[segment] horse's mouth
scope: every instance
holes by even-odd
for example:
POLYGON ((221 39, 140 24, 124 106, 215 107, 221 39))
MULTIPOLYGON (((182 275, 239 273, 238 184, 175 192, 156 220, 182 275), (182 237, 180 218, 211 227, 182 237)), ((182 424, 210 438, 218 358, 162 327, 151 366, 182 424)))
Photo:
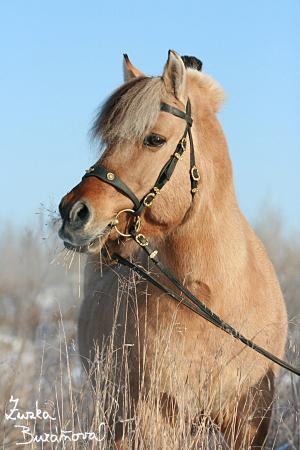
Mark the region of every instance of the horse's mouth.
POLYGON ((108 239, 110 234, 112 230, 112 226, 109 224, 98 234, 92 238, 82 239, 78 242, 63 239, 64 244, 65 248, 81 253, 93 253, 100 252, 102 248, 105 244, 108 239))

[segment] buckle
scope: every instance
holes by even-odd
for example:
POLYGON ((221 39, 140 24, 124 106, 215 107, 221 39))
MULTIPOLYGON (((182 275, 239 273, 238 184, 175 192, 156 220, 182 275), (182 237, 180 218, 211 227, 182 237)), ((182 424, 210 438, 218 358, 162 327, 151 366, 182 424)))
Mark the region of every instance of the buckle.
POLYGON ((140 246, 144 247, 148 245, 149 245, 149 241, 147 239, 143 234, 140 233, 135 236, 136 243, 137 242, 140 246))
POLYGON ((174 155, 177 159, 178 160, 182 160, 183 159, 180 153, 176 152, 175 151, 174 155))
POLYGON ((146 207, 150 207, 152 205, 153 201, 156 196, 156 193, 154 192, 149 192, 145 197, 143 201, 143 203, 146 207))
POLYGON ((187 140, 185 137, 183 137, 180 142, 180 144, 182 148, 184 151, 186 150, 187 140))
POLYGON ((196 166, 193 166, 190 171, 191 176, 194 181, 196 181, 200 180, 200 175, 198 170, 196 166))

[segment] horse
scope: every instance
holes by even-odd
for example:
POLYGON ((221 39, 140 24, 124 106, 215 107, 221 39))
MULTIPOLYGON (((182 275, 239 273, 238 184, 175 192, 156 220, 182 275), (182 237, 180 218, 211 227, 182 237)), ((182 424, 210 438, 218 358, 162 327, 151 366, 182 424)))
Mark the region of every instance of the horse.
MULTIPOLYGON (((170 50, 162 75, 158 77, 146 76, 132 64, 127 55, 124 56, 124 82, 105 102, 94 120, 93 134, 101 143, 102 152, 94 167, 104 167, 108 179, 118 177, 139 200, 152 188, 161 169, 165 166, 185 132, 185 119, 161 108, 162 103, 184 115, 189 101, 193 123, 191 128, 198 185, 191 190, 191 171, 188 151, 182 152, 170 181, 147 202, 140 216, 142 231, 158 254, 161 261, 176 278, 220 317, 256 343, 281 358, 284 353, 287 333, 287 314, 281 290, 274 269, 265 249, 239 208, 234 190, 232 166, 225 137, 217 116, 225 96, 219 84, 201 70, 200 61, 193 57, 182 57, 170 50)), ((128 356, 130 395, 136 409, 143 401, 147 408, 147 396, 140 398, 141 367, 144 368, 143 387, 148 393, 155 382, 157 395, 161 400, 158 411, 161 435, 176 423, 179 410, 189 410, 189 418, 206 416, 222 431, 225 442, 233 449, 263 448, 268 434, 278 370, 274 363, 257 354, 180 304, 176 304, 156 287, 137 279, 133 289, 135 298, 129 293, 126 301, 120 301, 120 283, 132 282, 132 271, 110 261, 109 255, 117 251, 121 256, 133 258, 156 275, 156 270, 148 262, 137 242, 127 237, 128 222, 132 219, 132 200, 120 189, 89 175, 62 198, 59 208, 62 219, 60 236, 68 247, 88 253, 85 269, 84 296, 78 322, 79 348, 84 366, 96 356, 95 344, 102 345, 114 333, 116 349, 129 342, 131 346, 128 356), (151 375, 160 356, 159 377, 151 375), (103 268, 99 261, 105 248, 107 263, 103 268)), ((116 427, 115 444, 121 446, 124 439, 124 426, 116 427)), ((116 400, 122 404, 122 391, 116 400)), ((186 142, 187 150, 191 147, 191 142, 186 142)), ((157 442, 154 448, 164 448, 157 442)))

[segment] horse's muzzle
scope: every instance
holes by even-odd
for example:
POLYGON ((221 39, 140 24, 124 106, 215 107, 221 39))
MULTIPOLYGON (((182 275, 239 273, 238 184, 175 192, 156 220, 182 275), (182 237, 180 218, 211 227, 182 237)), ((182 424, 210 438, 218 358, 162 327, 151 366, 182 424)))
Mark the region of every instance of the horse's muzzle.
POLYGON ((62 220, 63 221, 62 226, 59 231, 59 237, 65 242, 74 246, 80 246, 85 245, 89 242, 89 237, 85 236, 84 228, 88 225, 92 215, 91 211, 87 202, 81 200, 75 202, 71 205, 64 205, 63 200, 61 203, 59 208, 62 220))

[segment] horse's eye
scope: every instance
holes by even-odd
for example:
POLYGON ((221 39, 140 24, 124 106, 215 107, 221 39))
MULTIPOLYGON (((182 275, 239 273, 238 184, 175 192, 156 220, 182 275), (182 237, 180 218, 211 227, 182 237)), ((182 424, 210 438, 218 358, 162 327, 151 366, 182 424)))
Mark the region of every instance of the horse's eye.
POLYGON ((150 147, 161 147, 166 141, 163 137, 155 134, 148 134, 150 135, 146 136, 143 142, 144 145, 150 147))

